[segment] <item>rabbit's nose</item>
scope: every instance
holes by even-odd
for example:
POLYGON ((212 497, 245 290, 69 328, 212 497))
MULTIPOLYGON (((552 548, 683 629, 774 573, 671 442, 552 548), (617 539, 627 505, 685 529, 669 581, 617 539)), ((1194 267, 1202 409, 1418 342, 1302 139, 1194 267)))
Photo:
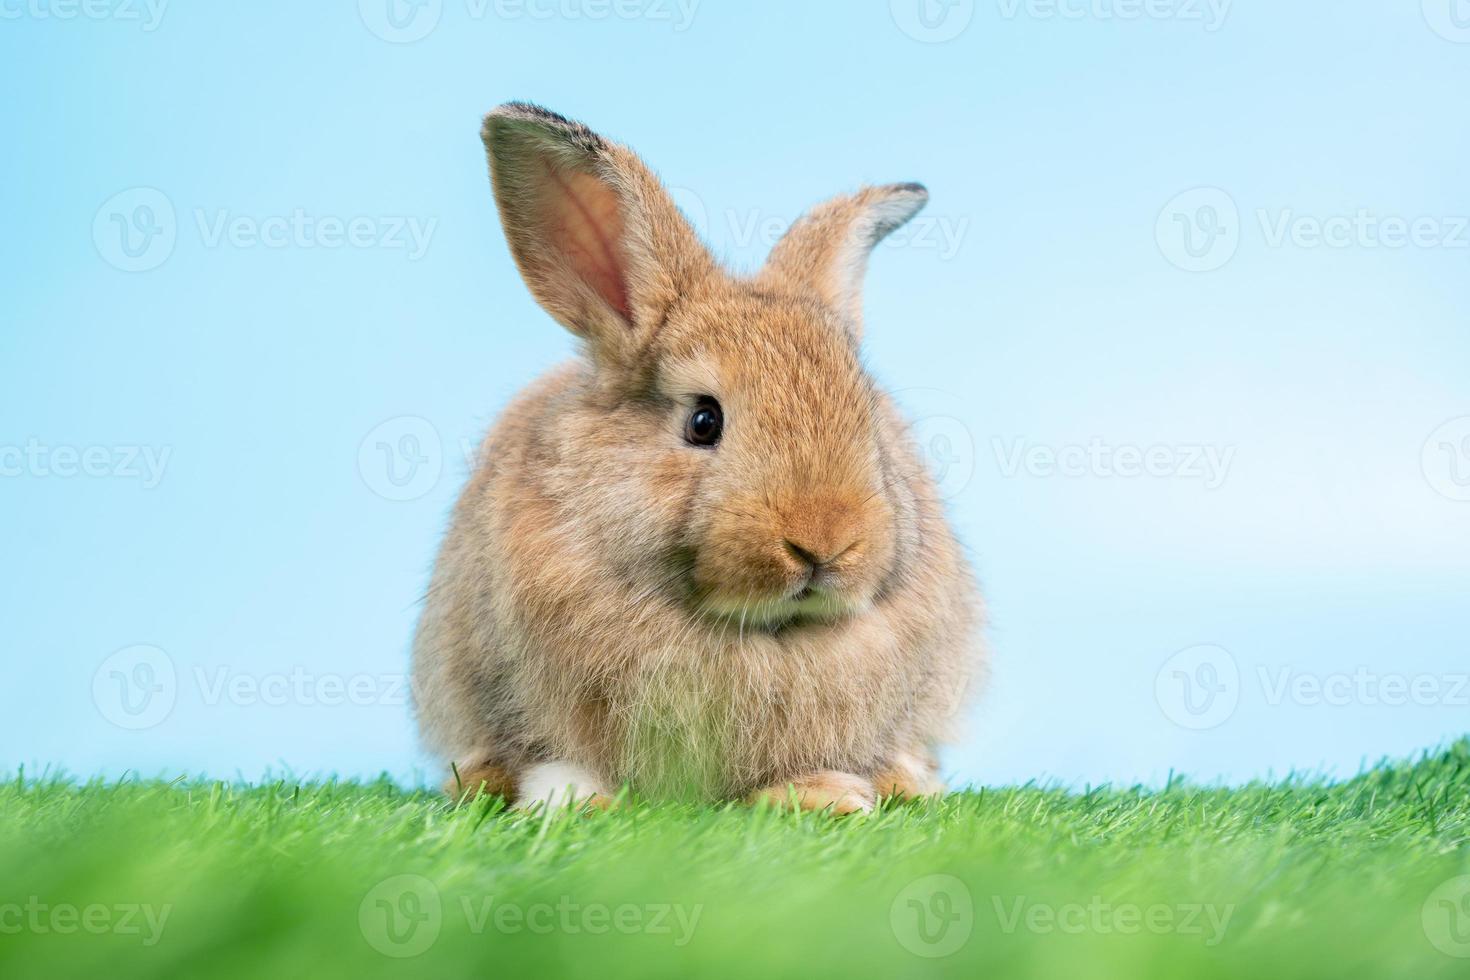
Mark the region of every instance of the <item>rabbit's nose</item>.
POLYGON ((795 569, 813 578, 826 571, 859 546, 867 525, 862 512, 844 495, 818 495, 807 496, 786 506, 780 514, 781 519, 779 545, 795 569))
POLYGON ((818 572, 854 548, 859 542, 852 540, 838 546, 828 545, 824 547, 815 542, 800 543, 787 536, 783 542, 787 552, 800 562, 807 566, 809 573, 818 572))

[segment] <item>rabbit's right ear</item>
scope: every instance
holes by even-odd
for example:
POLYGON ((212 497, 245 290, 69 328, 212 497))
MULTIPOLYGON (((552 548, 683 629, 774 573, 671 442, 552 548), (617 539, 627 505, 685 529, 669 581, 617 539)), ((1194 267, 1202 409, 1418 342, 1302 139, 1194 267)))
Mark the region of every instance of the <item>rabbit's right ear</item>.
POLYGON ((588 341, 595 355, 618 360, 654 331, 676 299, 714 270, 714 262, 658 180, 634 153, 555 113, 524 103, 507 103, 486 117, 482 135, 488 152, 494 192, 510 250, 527 285, 540 304, 559 322, 588 341))

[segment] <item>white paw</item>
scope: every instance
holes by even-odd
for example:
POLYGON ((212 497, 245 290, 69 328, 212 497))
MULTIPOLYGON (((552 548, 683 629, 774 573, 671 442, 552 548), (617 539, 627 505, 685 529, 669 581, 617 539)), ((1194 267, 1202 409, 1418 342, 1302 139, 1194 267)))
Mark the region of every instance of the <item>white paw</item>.
POLYGON ((536 764, 522 774, 514 807, 518 809, 529 809, 543 803, 547 811, 558 809, 570 802, 584 802, 595 795, 610 796, 601 786, 597 777, 586 769, 570 762, 558 761, 536 764))

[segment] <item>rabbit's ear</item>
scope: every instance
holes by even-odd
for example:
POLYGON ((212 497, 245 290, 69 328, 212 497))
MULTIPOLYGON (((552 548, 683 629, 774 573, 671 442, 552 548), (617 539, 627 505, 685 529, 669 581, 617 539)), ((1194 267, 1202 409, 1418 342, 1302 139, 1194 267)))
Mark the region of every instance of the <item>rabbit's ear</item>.
POLYGON ((538 302, 559 322, 589 342, 595 353, 618 359, 654 329, 678 296, 714 270, 713 260, 656 178, 633 152, 596 134, 580 124, 533 105, 508 102, 487 115, 482 134, 488 152, 494 192, 510 249, 523 277, 538 302))
POLYGON ((855 194, 837 197, 814 208, 793 225, 775 246, 759 278, 768 284, 810 290, 845 318, 856 339, 861 336, 862 308, 862 284, 870 252, 887 235, 910 220, 927 202, 928 191, 917 182, 864 188, 855 194))

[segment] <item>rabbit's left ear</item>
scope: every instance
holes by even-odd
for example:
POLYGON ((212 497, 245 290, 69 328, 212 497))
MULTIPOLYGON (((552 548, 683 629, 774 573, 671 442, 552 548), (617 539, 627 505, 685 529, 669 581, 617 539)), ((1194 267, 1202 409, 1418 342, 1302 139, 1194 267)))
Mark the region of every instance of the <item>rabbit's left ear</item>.
POLYGON ((928 201, 927 189, 915 182, 871 187, 830 200, 807 213, 778 241, 758 278, 768 284, 810 290, 845 319, 857 340, 861 335, 862 309, 862 283, 871 250, 889 234, 912 218, 928 201))
POLYGON ((631 151, 562 116, 526 103, 507 103, 486 117, 483 136, 490 160, 493 186, 510 249, 525 281, 541 305, 558 321, 588 342, 595 358, 608 365, 630 364, 643 341, 654 332, 672 304, 715 270, 713 260, 652 172, 631 151))

